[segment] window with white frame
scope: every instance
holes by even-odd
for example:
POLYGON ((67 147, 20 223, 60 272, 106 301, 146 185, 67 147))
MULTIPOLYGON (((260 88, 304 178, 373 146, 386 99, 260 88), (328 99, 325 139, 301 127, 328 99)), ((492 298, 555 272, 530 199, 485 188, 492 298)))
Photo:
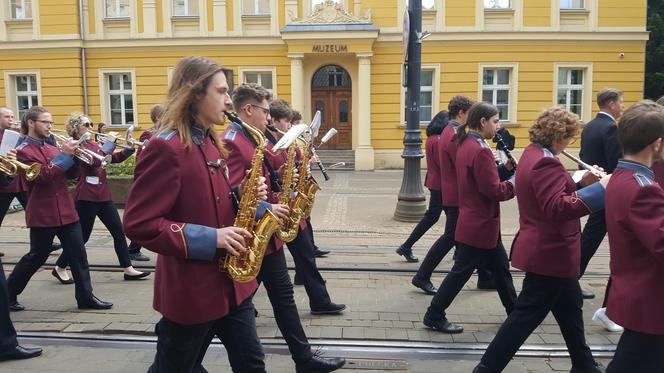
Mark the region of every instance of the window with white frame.
POLYGON ((583 119, 583 108, 584 104, 583 100, 584 92, 584 81, 585 69, 577 68, 562 67, 558 69, 557 100, 557 104, 565 109, 578 115, 583 119))
POLYGON ((510 0, 484 0, 484 8, 487 9, 510 9, 511 7, 510 0))
POLYGON ((106 7, 106 11, 105 18, 126 18, 130 17, 130 0, 105 0, 106 4, 105 9, 106 7))
MULTIPOLYGON (((434 103, 434 89, 433 89, 435 80, 434 77, 435 69, 422 68, 420 76, 420 94, 419 109, 420 123, 429 123, 433 117, 434 103)), ((405 120, 407 120, 408 90, 405 88, 405 102, 404 106, 405 120)))
POLYGON ((15 20, 32 19, 32 0, 10 0, 10 4, 11 18, 15 20))
POLYGON ((270 92, 274 94, 274 85, 273 72, 269 71, 244 71, 243 74, 243 82, 248 83, 255 83, 260 85, 270 92))
POLYGON ((122 73, 109 73, 105 75, 107 87, 109 122, 110 126, 128 126, 135 123, 134 114, 134 103, 132 79, 132 74, 127 71, 122 73))
POLYGON ((22 118, 24 113, 33 106, 39 105, 38 95, 37 76, 34 74, 28 74, 24 75, 13 75, 15 86, 16 108, 18 111, 18 118, 22 118))
POLYGON ((199 16, 199 0, 173 0, 173 16, 179 17, 195 16, 199 16))
POLYGON ((561 0, 560 3, 560 9, 585 9, 585 7, 584 0, 561 0))
POLYGON ((482 89, 482 101, 492 104, 498 108, 501 121, 510 121, 510 110, 511 82, 512 70, 508 68, 483 68, 482 89))
POLYGON ((422 0, 422 9, 425 10, 433 10, 435 7, 435 0, 422 0))
POLYGON ((270 11, 270 7, 269 0, 243 0, 243 15, 269 15, 270 11))

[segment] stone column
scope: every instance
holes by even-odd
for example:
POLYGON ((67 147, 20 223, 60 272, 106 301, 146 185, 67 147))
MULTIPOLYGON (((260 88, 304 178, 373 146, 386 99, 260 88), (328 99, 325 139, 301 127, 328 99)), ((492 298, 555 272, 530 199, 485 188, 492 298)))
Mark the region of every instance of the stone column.
POLYGON ((354 124, 358 127, 357 143, 355 153, 355 166, 356 170, 374 170, 374 150, 371 141, 371 58, 374 53, 357 53, 358 63, 358 97, 358 123, 354 124))
POLYGON ((304 113, 304 75, 303 62, 304 54, 300 53, 289 53, 288 56, 291 61, 291 104, 294 109, 304 113))

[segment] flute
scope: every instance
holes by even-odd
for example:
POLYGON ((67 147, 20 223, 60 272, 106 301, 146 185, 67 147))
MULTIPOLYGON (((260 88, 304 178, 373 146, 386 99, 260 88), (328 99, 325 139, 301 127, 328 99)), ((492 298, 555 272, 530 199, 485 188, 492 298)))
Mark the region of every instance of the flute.
POLYGON ((598 168, 588 164, 577 158, 573 156, 566 151, 562 151, 561 154, 564 155, 576 163, 581 167, 597 177, 601 179, 602 178, 608 175, 607 173, 603 171, 598 168))

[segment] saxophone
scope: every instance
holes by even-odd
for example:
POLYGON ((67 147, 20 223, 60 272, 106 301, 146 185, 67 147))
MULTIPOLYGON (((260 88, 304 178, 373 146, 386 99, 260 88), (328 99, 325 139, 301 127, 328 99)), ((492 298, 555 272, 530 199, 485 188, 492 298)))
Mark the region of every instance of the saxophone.
POLYGON ((302 208, 302 218, 308 218, 312 211, 315 200, 315 195, 318 190, 320 190, 320 187, 313 177, 308 173, 310 156, 309 151, 309 144, 307 144, 302 151, 302 157, 300 167, 300 178, 296 189, 298 194, 302 194, 307 197, 306 202, 302 208))
POLYGON ((247 251, 238 256, 226 255, 220 262, 220 271, 226 271, 235 282, 247 282, 256 278, 260 270, 266 249, 271 237, 280 227, 281 222, 271 211, 267 210, 262 218, 256 223, 256 212, 261 201, 256 197, 259 179, 263 174, 263 158, 266 145, 263 135, 253 127, 243 122, 234 114, 225 111, 226 116, 233 122, 239 123, 254 139, 257 144, 251 163, 251 169, 240 200, 238 212, 234 221, 234 227, 243 228, 252 234, 252 238, 247 246, 247 251))
POLYGON ((290 242, 295 239, 299 231, 299 223, 303 215, 302 207, 305 205, 306 197, 299 193, 293 195, 295 191, 293 180, 296 167, 296 153, 297 145, 294 143, 289 146, 287 160, 282 183, 282 190, 279 196, 279 203, 288 205, 290 209, 290 213, 288 223, 275 233, 278 238, 285 242, 290 242))

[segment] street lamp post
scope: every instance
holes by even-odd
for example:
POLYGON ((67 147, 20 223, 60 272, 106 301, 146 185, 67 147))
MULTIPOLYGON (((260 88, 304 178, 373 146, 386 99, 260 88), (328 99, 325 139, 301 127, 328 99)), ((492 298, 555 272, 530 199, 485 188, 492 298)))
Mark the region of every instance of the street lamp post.
POLYGON ((412 222, 419 221, 426 210, 426 200, 421 180, 420 168, 423 155, 421 147, 422 143, 420 124, 420 85, 422 32, 421 34, 422 0, 409 0, 408 14, 404 15, 410 19, 404 22, 404 28, 409 27, 406 67, 407 65, 407 75, 406 115, 407 123, 403 141, 404 149, 402 156, 404 160, 404 170, 402 183, 394 216, 394 220, 412 222))

